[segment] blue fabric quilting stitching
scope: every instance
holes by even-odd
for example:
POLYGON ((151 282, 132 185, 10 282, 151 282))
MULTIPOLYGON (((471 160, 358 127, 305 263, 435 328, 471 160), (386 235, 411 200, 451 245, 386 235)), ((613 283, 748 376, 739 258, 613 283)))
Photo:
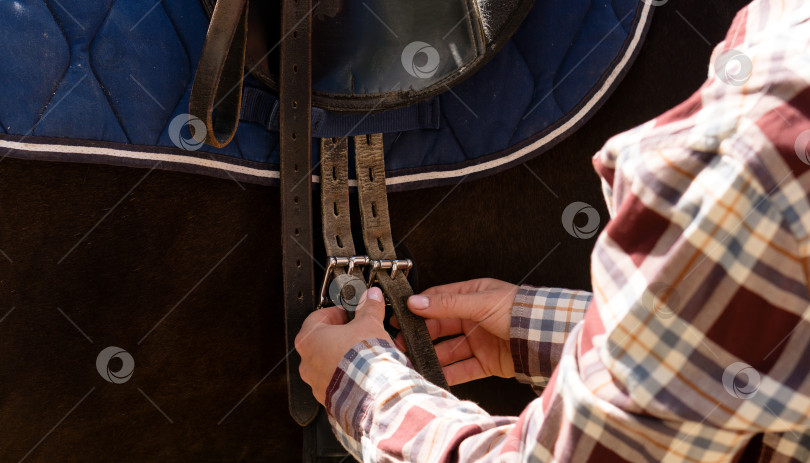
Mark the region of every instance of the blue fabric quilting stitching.
MULTIPOLYGON (((636 5, 633 0, 612 0, 606 3, 589 0, 538 0, 534 8, 555 14, 566 13, 567 21, 555 21, 563 29, 538 34, 537 27, 543 21, 537 9, 500 53, 511 58, 511 63, 499 62, 497 57, 474 76, 453 89, 457 94, 473 95, 466 105, 488 113, 490 92, 510 95, 511 101, 501 109, 495 121, 470 117, 449 92, 441 96, 448 104, 443 104, 439 129, 386 134, 385 139, 390 152, 386 162, 390 170, 440 166, 478 159, 522 142, 555 123, 585 97, 592 85, 566 73, 575 71, 598 82, 605 70, 591 63, 575 64, 586 55, 580 42, 588 33, 581 30, 591 22, 601 31, 611 31, 610 46, 598 52, 610 56, 611 63, 629 34, 636 5), (556 55, 555 65, 537 57, 556 55), (581 11, 584 6, 586 10, 575 23, 572 11, 581 11), (492 78, 504 79, 489 87, 483 84, 492 78), (487 145, 497 139, 504 139, 498 146, 487 145), (537 52, 540 43, 551 48, 537 52), (534 114, 525 114, 542 102, 534 114), (508 120, 517 121, 505 126, 508 120), (559 47, 565 47, 561 56, 559 47)), ((49 82, 21 82, 20 87, 32 98, 44 94, 51 95, 44 104, 32 100, 27 104, 41 107, 33 127, 20 127, 7 121, 8 113, 0 113, 3 132, 22 135, 37 127, 40 135, 82 138, 173 147, 166 130, 174 117, 187 111, 188 96, 207 25, 200 5, 197 1, 165 0, 149 14, 158 15, 137 25, 156 42, 177 47, 162 54, 144 55, 144 62, 132 63, 130 67, 158 69, 168 75, 163 91, 171 101, 163 110, 145 111, 143 118, 154 118, 149 125, 132 118, 132 109, 137 102, 115 99, 132 93, 134 86, 122 70, 99 70, 92 51, 106 43, 127 38, 113 35, 112 17, 120 12, 135 7, 113 0, 96 25, 85 52, 92 82, 79 82, 82 86, 95 85, 98 90, 84 92, 92 101, 78 101, 70 97, 57 101, 69 79, 75 84, 73 45, 58 18, 65 15, 53 11, 47 2, 27 1, 28 13, 41 23, 53 22, 65 42, 65 56, 48 59, 42 75, 59 74, 60 63, 67 62, 60 76, 49 82), (73 127, 83 119, 71 116, 82 112, 88 104, 104 107, 95 126, 73 127), (122 133, 116 137, 112 124, 122 133), (155 128, 143 132, 146 126, 155 128)), ((223 149, 203 147, 206 152, 274 165, 278 164, 278 135, 256 124, 242 123, 233 143, 223 149)), ((52 39, 26 45, 35 53, 40 48, 56 49, 52 39)), ((313 164, 318 162, 318 142, 312 142, 315 149, 313 164)))

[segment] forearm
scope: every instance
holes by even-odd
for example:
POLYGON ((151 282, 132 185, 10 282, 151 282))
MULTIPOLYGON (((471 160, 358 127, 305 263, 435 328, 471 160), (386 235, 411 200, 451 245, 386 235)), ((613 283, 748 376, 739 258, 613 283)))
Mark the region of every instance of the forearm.
POLYGON ((327 391, 327 410, 339 440, 355 457, 364 461, 449 461, 464 454, 463 461, 497 456, 497 448, 504 443, 507 429, 517 421, 517 417, 493 417, 472 402, 459 400, 448 392, 426 381, 411 368, 404 354, 383 340, 376 339, 359 344, 349 352, 339 366, 327 391))
MULTIPOLYGON (((563 349, 560 362, 541 397, 531 402, 518 417, 493 417, 473 403, 459 400, 447 392, 427 382, 409 367, 403 354, 382 340, 367 341, 351 350, 336 372, 328 390, 326 403, 332 425, 339 440, 358 460, 371 462, 520 461, 542 462, 554 461, 660 460, 671 458, 683 459, 687 455, 716 460, 740 453, 754 433, 720 429, 698 416, 656 412, 643 407, 611 380, 611 374, 593 348, 581 352, 582 339, 599 330, 601 324, 598 314, 593 313, 588 320, 576 325, 563 349)), ((688 403, 700 398, 692 394, 681 398, 688 403)))
MULTIPOLYGON (((443 461, 453 455, 478 460, 497 457, 510 446, 503 447, 508 436, 522 435, 526 430, 514 429, 516 423, 527 427, 529 423, 516 417, 492 417, 474 403, 459 400, 446 391, 427 382, 412 369, 405 355, 385 341, 378 339, 359 343, 344 357, 334 375, 327 391, 326 406, 340 442, 359 459, 374 461, 397 459, 408 461, 443 461)), ((589 292, 549 288, 534 288, 525 286, 520 288, 513 303, 511 322, 511 345, 517 378, 532 385, 539 393, 560 360, 564 344, 571 331, 582 319, 592 296, 589 292)), ((538 408, 537 403, 526 410, 538 408)))

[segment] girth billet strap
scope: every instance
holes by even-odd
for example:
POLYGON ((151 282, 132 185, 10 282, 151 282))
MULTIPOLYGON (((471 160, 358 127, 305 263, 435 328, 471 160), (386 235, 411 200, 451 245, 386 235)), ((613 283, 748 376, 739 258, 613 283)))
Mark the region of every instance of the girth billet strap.
MULTIPOLYGON (((242 84, 247 38, 248 0, 218 0, 214 8, 193 84, 189 102, 189 111, 191 115, 203 121, 206 127, 205 142, 216 147, 222 147, 228 144, 235 134, 239 120, 242 97, 242 84), (218 113, 215 121, 213 115, 215 108, 218 113)), ((194 138, 202 141, 201 134, 193 133, 194 138)))
POLYGON ((312 0, 282 0, 282 31, 280 73, 280 149, 281 153, 280 174, 282 217, 282 237, 285 320, 285 335, 288 351, 287 372, 290 413, 298 424, 305 425, 311 422, 318 413, 318 405, 309 388, 302 380, 299 373, 300 357, 294 348, 294 339, 305 319, 315 306, 314 273, 312 224, 311 163, 311 21, 312 0))
MULTIPOLYGON (((390 226, 386 185, 382 134, 354 136, 358 190, 364 241, 367 255, 372 259, 397 259, 390 226)), ((449 389, 442 371, 424 319, 412 313, 406 306, 406 301, 413 291, 404 273, 399 271, 392 279, 390 272, 379 271, 375 273, 376 280, 388 298, 399 323, 406 345, 408 355, 417 371, 429 381, 440 387, 449 389)))
MULTIPOLYGON (((321 155, 320 159, 321 181, 321 211, 323 240, 327 256, 334 257, 353 257, 356 253, 351 227, 350 202, 348 180, 348 137, 321 139, 321 155)), ((333 434, 324 409, 316 420, 305 429, 303 462, 310 463, 343 462, 347 455, 345 450, 338 442, 333 434)), ((362 291, 366 285, 362 270, 356 266, 348 275, 346 266, 335 266, 331 268, 327 267, 324 283, 345 284, 347 279, 362 291)), ((341 304, 342 301, 331 301, 344 306, 351 321, 359 295, 352 297, 351 304, 341 304)))
MULTIPOLYGON (((356 255, 351 226, 349 188, 348 183, 348 137, 326 138, 321 140, 321 199, 323 240, 327 256, 334 257, 346 257, 350 258, 356 255)), ((332 271, 331 280, 345 286, 349 283, 356 283, 355 287, 366 284, 362 269, 354 266, 345 282, 341 282, 341 275, 347 274, 347 267, 335 267, 332 271)), ((358 297, 352 297, 348 304, 342 304, 350 320, 353 318, 358 297)), ((332 303, 339 304, 338 300, 332 303)))

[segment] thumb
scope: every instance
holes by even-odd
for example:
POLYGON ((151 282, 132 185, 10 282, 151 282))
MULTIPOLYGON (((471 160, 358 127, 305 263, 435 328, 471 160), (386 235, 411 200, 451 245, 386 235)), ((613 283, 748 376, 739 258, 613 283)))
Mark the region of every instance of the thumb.
POLYGON ((382 324, 385 316, 385 306, 382 291, 376 287, 371 287, 361 297, 356 310, 355 318, 370 317, 382 324))
POLYGON ((456 293, 434 293, 427 295, 423 294, 409 297, 406 303, 412 312, 424 318, 454 318, 478 321, 479 316, 492 307, 493 302, 487 293, 460 294, 456 293))

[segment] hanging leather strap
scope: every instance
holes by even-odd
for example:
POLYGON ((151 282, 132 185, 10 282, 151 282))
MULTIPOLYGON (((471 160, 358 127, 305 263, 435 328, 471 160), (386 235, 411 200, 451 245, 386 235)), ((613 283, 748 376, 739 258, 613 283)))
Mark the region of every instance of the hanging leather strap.
POLYGON ((190 95, 189 106, 190 114, 204 122, 207 130, 205 142, 216 147, 223 147, 234 137, 239 120, 242 97, 242 84, 247 35, 248 0, 218 0, 215 5, 190 95), (216 121, 213 116, 215 108, 217 115, 216 121))
MULTIPOLYGON (((321 139, 321 209, 323 240, 327 256, 334 257, 350 257, 356 254, 351 228, 350 203, 348 180, 348 137, 321 139)), ((324 409, 314 422, 305 428, 303 462, 310 463, 342 462, 346 460, 347 454, 332 432, 324 409)), ((332 282, 337 281, 348 272, 346 267, 339 266, 332 269, 332 282)), ((365 281, 361 268, 354 268, 351 275, 356 278, 357 286, 365 287, 365 281)), ((353 317, 355 306, 345 304, 350 321, 353 317)))
MULTIPOLYGON (((397 259, 390 226, 385 177, 382 134, 354 136, 358 188, 364 240, 367 254, 373 259, 397 259)), ((407 308, 406 299, 414 293, 403 272, 399 272, 391 279, 389 272, 382 270, 377 272, 377 281, 389 299, 400 326, 406 345, 408 355, 417 371, 429 381, 438 386, 447 389, 448 385, 442 371, 424 319, 414 314, 407 308)))
POLYGON ((282 218, 282 261, 284 281, 285 335, 289 355, 287 361, 287 378, 290 412, 295 421, 301 425, 306 425, 314 419, 318 411, 318 405, 309 388, 302 380, 299 373, 300 357, 294 348, 294 339, 305 319, 315 306, 313 257, 311 171, 311 0, 283 0, 282 5, 282 30, 280 74, 280 144, 281 152, 280 175, 282 218))
MULTIPOLYGON (((321 140, 321 209, 323 240, 327 256, 334 257, 351 257, 356 255, 354 242, 351 228, 350 203, 348 180, 348 137, 326 138, 321 140)), ((351 276, 358 284, 366 282, 360 267, 355 267, 352 271, 351 276)), ((345 267, 335 267, 333 271, 333 281, 348 271, 345 267)), ((349 320, 353 319, 355 306, 351 304, 344 304, 349 320)))

